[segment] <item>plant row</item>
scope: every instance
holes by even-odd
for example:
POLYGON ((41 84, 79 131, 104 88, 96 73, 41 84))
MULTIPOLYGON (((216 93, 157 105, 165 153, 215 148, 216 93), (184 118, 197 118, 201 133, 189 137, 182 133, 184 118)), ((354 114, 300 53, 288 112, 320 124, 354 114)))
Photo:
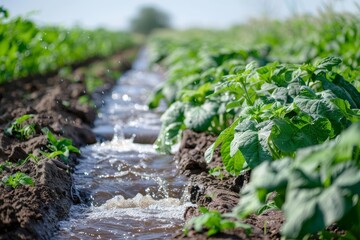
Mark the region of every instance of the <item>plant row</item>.
MULTIPOLYGON (((346 238, 354 238, 360 235, 358 228, 360 221, 360 124, 360 71, 360 17, 354 14, 340 14, 329 10, 317 16, 296 17, 283 22, 275 21, 256 21, 224 31, 195 30, 180 32, 160 32, 150 38, 149 45, 152 61, 163 66, 167 71, 167 79, 154 93, 149 103, 149 107, 156 108, 163 100, 169 107, 161 118, 162 128, 155 147, 162 152, 170 152, 173 145, 180 140, 182 131, 189 129, 198 132, 209 132, 219 136, 203 157, 208 161, 212 161, 214 149, 219 149, 224 169, 232 175, 238 175, 245 171, 252 170, 251 181, 240 193, 240 204, 230 215, 240 220, 252 213, 259 213, 269 208, 282 209, 286 218, 281 234, 290 238, 300 238, 313 234, 331 236, 325 229, 335 223, 347 232, 346 238)), ((204 226, 213 234, 225 228, 238 226, 220 219, 225 216, 203 209, 204 215, 191 223, 199 230, 204 226)))
POLYGON ((51 71, 59 70, 61 67, 83 61, 93 57, 105 57, 126 48, 134 45, 134 39, 131 34, 123 32, 112 32, 104 29, 86 30, 77 27, 70 29, 59 27, 39 27, 32 21, 19 17, 13 18, 9 18, 8 13, 5 9, 0 8, 0 84, 6 82, 25 76, 37 74, 44 74, 51 71))
MULTIPOLYGON (((37 164, 40 160, 41 155, 47 159, 55 159, 58 157, 65 163, 67 163, 71 152, 74 153, 80 153, 79 149, 73 146, 72 140, 63 137, 59 139, 47 128, 41 129, 42 134, 46 135, 48 143, 44 149, 39 149, 40 156, 37 156, 30 152, 25 159, 19 159, 17 163, 14 163, 10 161, 4 161, 0 166, 0 171, 9 170, 20 167, 26 164, 30 160, 37 164)), ((25 114, 11 122, 4 130, 5 135, 9 137, 13 137, 21 141, 29 140, 37 135, 36 126, 32 123, 28 123, 28 120, 34 116, 30 114, 25 114)), ((4 176, 0 182, 0 183, 10 187, 15 188, 21 185, 27 185, 34 186, 35 182, 33 178, 24 173, 17 171, 16 173, 4 176)))

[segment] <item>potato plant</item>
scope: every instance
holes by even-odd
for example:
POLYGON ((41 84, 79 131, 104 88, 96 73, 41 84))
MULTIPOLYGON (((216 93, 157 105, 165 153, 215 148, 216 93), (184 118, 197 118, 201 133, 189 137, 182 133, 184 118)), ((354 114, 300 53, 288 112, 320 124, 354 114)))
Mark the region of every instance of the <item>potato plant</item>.
POLYGON ((72 144, 72 140, 71 140, 67 138, 63 138, 57 139, 54 135, 49 129, 45 128, 41 130, 43 131, 43 132, 47 137, 48 143, 46 151, 41 151, 41 153, 45 156, 50 159, 52 159, 58 156, 62 159, 61 160, 67 163, 71 152, 80 154, 80 150, 74 146, 72 144))
POLYGON ((36 124, 25 124, 26 120, 33 117, 34 116, 30 114, 26 114, 16 119, 11 123, 10 122, 10 126, 6 128, 5 129, 4 131, 6 135, 10 136, 14 136, 19 139, 21 140, 25 140, 30 138, 32 135, 36 134, 35 125, 36 124))
POLYGON ((17 188, 18 186, 23 185, 35 186, 35 184, 34 179, 27 175, 27 174, 18 171, 14 174, 10 175, 8 175, 2 178, 1 183, 6 186, 9 186, 13 188, 17 188))
MULTIPOLYGON (((224 168, 231 174, 236 176, 244 170, 252 169, 251 181, 241 192, 241 202, 231 215, 241 220, 251 213, 260 213, 270 208, 277 208, 284 212, 286 219, 281 232, 284 237, 295 239, 310 237, 337 238, 336 234, 327 232, 326 228, 334 223, 347 232, 345 238, 356 239, 360 234, 358 230, 360 215, 359 186, 359 161, 360 81, 360 56, 358 51, 360 42, 360 15, 348 13, 343 14, 327 11, 315 16, 297 16, 284 22, 274 21, 256 21, 223 31, 192 30, 179 32, 162 31, 152 36, 149 41, 151 57, 154 64, 159 64, 167 70, 167 80, 155 90, 149 102, 149 108, 156 108, 162 101, 169 106, 161 118, 162 126, 155 147, 162 152, 169 152, 172 146, 181 140, 181 133, 186 129, 217 134, 218 138, 206 152, 204 157, 208 162, 212 160, 214 149, 219 148, 224 168), (267 200, 275 194, 275 199, 267 200)), ((224 216, 213 211, 204 211, 203 215, 191 221, 189 226, 198 231, 207 230, 210 235, 221 231, 221 222, 224 216)), ((219 174, 214 169, 210 174, 219 174)))

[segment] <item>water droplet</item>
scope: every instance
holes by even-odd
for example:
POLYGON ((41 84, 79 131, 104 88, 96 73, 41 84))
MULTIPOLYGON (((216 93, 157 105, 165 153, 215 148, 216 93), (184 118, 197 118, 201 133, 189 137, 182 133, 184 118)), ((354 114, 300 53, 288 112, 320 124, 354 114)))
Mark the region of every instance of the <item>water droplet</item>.
POLYGON ((125 93, 122 97, 122 100, 125 101, 131 101, 131 98, 126 94, 125 93))

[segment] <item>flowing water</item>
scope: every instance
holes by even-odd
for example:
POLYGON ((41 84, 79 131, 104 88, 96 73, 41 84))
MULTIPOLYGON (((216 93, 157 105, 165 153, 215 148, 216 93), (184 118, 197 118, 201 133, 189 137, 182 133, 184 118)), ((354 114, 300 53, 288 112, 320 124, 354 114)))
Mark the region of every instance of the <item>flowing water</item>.
POLYGON ((101 108, 94 131, 104 139, 109 139, 81 149, 82 156, 74 174, 75 188, 91 195, 91 206, 83 204, 73 206, 68 220, 60 222, 60 230, 54 239, 151 239, 170 238, 173 233, 182 227, 184 210, 189 204, 184 196, 185 179, 176 175, 176 168, 171 156, 157 154, 150 143, 155 139, 160 127, 160 119, 161 111, 156 112, 148 110, 146 103, 150 93, 161 80, 160 75, 145 70, 147 65, 145 52, 143 50, 134 64, 133 69, 121 77, 117 85, 109 96, 104 99, 105 105, 101 108))

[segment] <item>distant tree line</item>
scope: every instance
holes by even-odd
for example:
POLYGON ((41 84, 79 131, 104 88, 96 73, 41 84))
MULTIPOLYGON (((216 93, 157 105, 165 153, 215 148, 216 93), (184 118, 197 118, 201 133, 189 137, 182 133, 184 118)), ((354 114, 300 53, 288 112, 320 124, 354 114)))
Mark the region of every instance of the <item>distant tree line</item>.
POLYGON ((153 30, 161 28, 169 28, 170 26, 170 18, 168 14, 154 7, 148 6, 141 8, 137 15, 137 16, 132 19, 130 24, 131 30, 137 33, 145 34, 146 35, 150 34, 153 30))

